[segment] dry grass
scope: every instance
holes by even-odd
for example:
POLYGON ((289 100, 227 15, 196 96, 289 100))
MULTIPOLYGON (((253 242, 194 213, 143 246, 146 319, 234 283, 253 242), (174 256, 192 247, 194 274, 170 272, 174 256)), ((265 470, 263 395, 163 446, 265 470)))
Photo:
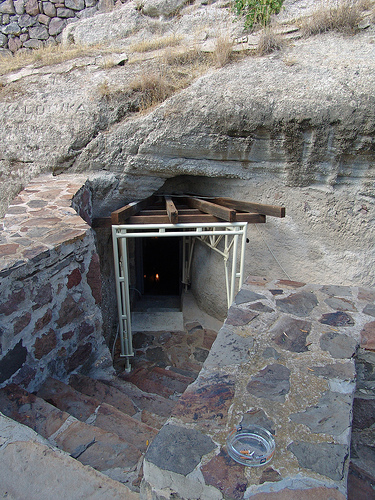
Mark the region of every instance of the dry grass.
POLYGON ((137 52, 141 53, 153 51, 161 49, 168 47, 174 47, 180 44, 182 38, 174 35, 168 35, 168 36, 152 38, 152 39, 142 41, 136 44, 132 44, 129 48, 129 52, 137 52))
POLYGON ((229 37, 225 36, 219 36, 216 41, 215 47, 212 56, 215 67, 223 67, 231 61, 233 54, 233 48, 234 42, 229 37))
POLYGON ((45 47, 25 53, 17 53, 11 57, 0 57, 0 75, 3 75, 30 65, 38 67, 54 65, 77 58, 87 56, 97 56, 101 54, 109 53, 112 52, 103 45, 90 46, 70 45, 68 46, 56 45, 45 47))
POLYGON ((274 51, 281 50, 284 44, 283 39, 279 35, 275 34, 272 28, 266 28, 261 35, 257 47, 257 54, 262 56, 273 53, 274 51))
POLYGON ((311 16, 303 19, 301 23, 301 31, 304 36, 308 36, 331 31, 337 31, 343 33, 355 33, 363 17, 363 11, 371 7, 372 2, 368 0, 336 0, 336 2, 329 6, 325 6, 322 2, 311 16))
POLYGON ((140 99, 140 111, 145 111, 164 101, 176 91, 176 87, 170 79, 166 75, 161 72, 151 72, 153 73, 142 74, 131 83, 131 90, 134 92, 138 92, 141 94, 140 99))

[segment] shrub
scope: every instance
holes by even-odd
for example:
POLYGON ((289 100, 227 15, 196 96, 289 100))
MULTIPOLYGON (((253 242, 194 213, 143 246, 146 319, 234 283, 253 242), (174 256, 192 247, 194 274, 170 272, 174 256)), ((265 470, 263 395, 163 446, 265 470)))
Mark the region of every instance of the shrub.
POLYGON ((265 26, 269 23, 271 15, 279 13, 284 0, 235 0, 235 5, 234 5, 237 15, 245 17, 245 28, 252 28, 257 25, 265 26))
POLYGON ((261 35, 258 44, 257 49, 257 53, 262 56, 269 54, 277 50, 281 49, 283 45, 283 41, 281 37, 275 34, 270 28, 266 28, 261 35))
POLYGON ((221 36, 217 38, 214 50, 212 54, 213 60, 216 67, 222 67, 229 63, 232 57, 233 49, 233 41, 229 39, 230 38, 225 36, 221 36))
POLYGON ((346 33, 353 33, 358 29, 358 25, 362 19, 362 11, 368 8, 368 3, 361 0, 338 0, 330 6, 326 7, 321 4, 312 15, 302 20, 301 25, 301 30, 303 35, 306 36, 322 33, 329 31, 336 31, 346 33))
POLYGON ((160 72, 156 72, 152 73, 142 74, 131 83, 131 90, 135 92, 140 92, 141 96, 140 108, 142 112, 165 100, 174 93, 175 89, 174 85, 160 72))

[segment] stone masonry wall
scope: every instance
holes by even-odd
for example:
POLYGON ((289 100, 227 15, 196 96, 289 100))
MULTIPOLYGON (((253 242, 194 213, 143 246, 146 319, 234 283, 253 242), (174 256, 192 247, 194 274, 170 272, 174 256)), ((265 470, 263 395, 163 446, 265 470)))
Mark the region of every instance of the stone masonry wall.
POLYGON ((114 5, 113 0, 52 0, 48 1, 28 0, 5 0, 0 3, 0 55, 2 50, 7 49, 13 53, 22 48, 27 49, 37 49, 49 44, 60 41, 62 32, 67 24, 78 19, 90 17, 99 11, 114 5))
MULTIPOLYGON (((50 375, 62 379, 77 369, 87 370, 101 358, 110 362, 110 357, 102 336, 101 293, 100 267, 93 232, 71 206, 71 199, 84 182, 80 177, 64 176, 63 180, 49 175, 36 179, 13 201, 0 225, 0 387, 12 381, 32 391, 50 375)), ((79 200, 89 205, 90 197, 82 188, 79 193, 79 200)), ((82 212, 87 213, 89 209, 82 206, 82 212)))

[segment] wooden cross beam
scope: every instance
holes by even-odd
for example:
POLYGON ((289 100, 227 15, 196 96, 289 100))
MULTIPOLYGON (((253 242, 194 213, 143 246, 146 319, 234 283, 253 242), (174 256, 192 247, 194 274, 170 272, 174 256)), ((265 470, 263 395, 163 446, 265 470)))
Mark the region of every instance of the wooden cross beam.
POLYGON ((178 211, 175 205, 170 196, 165 196, 166 209, 169 220, 171 224, 177 224, 179 219, 179 216, 178 211))
POLYGON ((285 207, 281 206, 277 206, 261 204, 234 200, 230 198, 218 197, 213 198, 209 198, 211 202, 231 209, 238 210, 245 212, 253 212, 261 214, 266 215, 277 217, 285 217, 285 207))
POLYGON ((231 222, 236 222, 236 213, 235 209, 225 207, 215 203, 208 201, 196 198, 191 197, 187 197, 183 199, 187 205, 192 208, 196 208, 204 212, 212 215, 226 221, 231 222))
POLYGON ((114 225, 122 224, 131 216, 136 214, 148 206, 153 203, 155 196, 150 197, 145 199, 138 202, 133 202, 111 213, 111 223, 114 225))

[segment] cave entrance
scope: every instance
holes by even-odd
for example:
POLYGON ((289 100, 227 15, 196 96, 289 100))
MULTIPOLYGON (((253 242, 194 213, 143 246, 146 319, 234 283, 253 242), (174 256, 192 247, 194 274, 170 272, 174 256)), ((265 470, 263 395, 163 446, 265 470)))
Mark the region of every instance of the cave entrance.
POLYGON ((205 198, 190 196, 180 196, 162 195, 131 203, 113 212, 111 218, 119 324, 121 347, 121 355, 126 361, 126 371, 130 370, 129 357, 133 356, 131 322, 130 291, 131 287, 128 243, 130 239, 138 240, 142 243, 136 243, 139 264, 136 264, 136 279, 141 288, 138 292, 142 295, 148 292, 162 296, 173 291, 179 293, 181 286, 189 287, 194 245, 198 241, 223 257, 228 308, 233 303, 236 291, 241 287, 244 277, 244 263, 247 223, 266 223, 266 215, 285 217, 285 208, 233 200, 228 198, 205 198))
POLYGON ((134 297, 135 301, 133 309, 136 311, 149 310, 150 308, 161 309, 174 306, 176 309, 182 289, 182 277, 181 273, 182 263, 182 245, 181 238, 169 237, 162 238, 155 236, 150 238, 144 237, 135 240, 135 249, 136 293, 134 297))

